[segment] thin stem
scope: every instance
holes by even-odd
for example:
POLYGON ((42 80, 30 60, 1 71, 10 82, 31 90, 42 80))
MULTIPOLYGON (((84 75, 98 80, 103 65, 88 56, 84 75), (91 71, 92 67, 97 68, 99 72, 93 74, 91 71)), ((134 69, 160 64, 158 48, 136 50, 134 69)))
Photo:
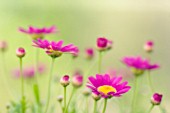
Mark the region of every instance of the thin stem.
POLYGON ((68 109, 69 106, 72 98, 76 90, 77 89, 73 88, 72 92, 67 105, 64 111, 64 113, 67 113, 68 109))
POLYGON ((62 102, 59 102, 62 112, 63 113, 64 113, 64 109, 62 105, 62 102))
POLYGON ((152 81, 150 71, 149 69, 148 74, 148 79, 150 88, 152 93, 154 92, 153 84, 152 81))
POLYGON ((25 102, 24 89, 24 82, 23 71, 22 67, 23 69, 22 62, 22 58, 20 58, 20 70, 21 84, 21 93, 22 99, 21 97, 21 102, 22 108, 21 106, 22 113, 25 113, 26 110, 25 105, 26 103, 25 102))
POLYGON ((97 106, 97 102, 98 101, 94 100, 94 109, 93 113, 96 113, 97 106))
POLYGON ((47 100, 47 104, 45 110, 45 112, 43 113, 47 113, 49 104, 50 102, 51 91, 51 87, 52 75, 54 63, 55 58, 52 58, 52 60, 50 72, 48 85, 48 89, 47 100))
POLYGON ((153 103, 148 112, 148 113, 152 113, 151 112, 154 107, 153 103))
POLYGON ((21 94, 23 98, 24 96, 24 79, 22 71, 22 58, 20 58, 20 71, 21 83, 21 94))
POLYGON ((107 104, 107 97, 104 101, 104 105, 102 113, 105 113, 107 104))
POLYGON ((98 65, 98 73, 101 73, 101 69, 102 59, 102 52, 99 51, 99 52, 98 65))
POLYGON ((87 95, 86 100, 86 111, 85 109, 86 113, 88 113, 89 100, 87 95))
POLYGON ((36 49, 36 56, 35 61, 36 59, 36 66, 35 64, 36 69, 35 74, 35 82, 33 86, 33 89, 36 101, 38 105, 39 108, 41 104, 40 105, 40 100, 39 87, 38 82, 39 70, 38 72, 39 68, 38 69, 39 65, 39 49, 36 49))
POLYGON ((138 82, 137 84, 138 80, 137 81, 138 77, 136 76, 135 75, 134 85, 134 89, 132 103, 132 113, 135 113, 135 108, 136 102, 137 88, 138 82))
POLYGON ((65 86, 64 89, 64 109, 66 109, 66 91, 67 91, 65 86))

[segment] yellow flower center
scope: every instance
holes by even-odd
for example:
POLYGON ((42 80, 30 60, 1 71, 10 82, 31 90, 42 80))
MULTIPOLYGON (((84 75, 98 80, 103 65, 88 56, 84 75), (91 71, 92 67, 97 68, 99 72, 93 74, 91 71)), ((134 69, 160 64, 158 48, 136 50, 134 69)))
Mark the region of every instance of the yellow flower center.
POLYGON ((116 93, 118 91, 113 87, 108 85, 105 85, 98 87, 97 91, 104 94, 104 95, 108 95, 108 93, 112 92, 116 93))

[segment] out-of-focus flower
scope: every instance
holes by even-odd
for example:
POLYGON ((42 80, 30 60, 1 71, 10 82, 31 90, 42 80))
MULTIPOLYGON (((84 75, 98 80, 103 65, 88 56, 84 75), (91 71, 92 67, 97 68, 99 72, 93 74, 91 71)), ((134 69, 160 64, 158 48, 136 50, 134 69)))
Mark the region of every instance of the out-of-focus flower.
POLYGON ((63 97, 64 96, 60 95, 57 97, 58 102, 62 102, 63 101, 63 97))
POLYGON ((21 47, 16 50, 16 55, 20 58, 24 57, 26 53, 24 48, 21 47))
POLYGON ((92 59, 94 56, 94 49, 92 48, 87 48, 85 51, 86 58, 88 59, 92 59))
POLYGON ((24 33, 27 34, 28 34, 35 40, 39 38, 44 38, 45 35, 55 33, 58 31, 55 26, 52 26, 48 28, 44 27, 45 28, 39 28, 31 26, 27 29, 27 30, 23 28, 21 28, 20 26, 19 31, 24 33))
POLYGON ((147 52, 149 52, 149 53, 153 51, 154 42, 152 41, 147 41, 144 46, 144 50, 147 52))
POLYGON ((163 95, 162 94, 154 93, 152 97, 151 98, 151 103, 154 105, 159 105, 161 103, 163 95))
POLYGON ((6 41, 0 41, 0 49, 2 52, 6 51, 8 46, 6 41))
POLYGON ((62 55, 64 53, 76 54, 77 52, 78 47, 77 47, 72 44, 68 44, 70 45, 63 46, 63 41, 61 40, 57 42, 53 41, 51 42, 47 40, 37 39, 38 40, 33 40, 33 44, 34 42, 33 46, 44 49, 48 55, 54 58, 58 57, 62 55))
POLYGON ((85 88, 83 92, 84 97, 85 96, 89 96, 91 94, 91 90, 90 90, 87 88, 85 88))
POLYGON ((97 94, 95 95, 100 95, 104 98, 119 97, 123 94, 129 91, 131 87, 126 85, 129 83, 127 82, 122 82, 121 84, 122 77, 115 77, 111 78, 110 75, 107 74, 103 75, 96 74, 96 77, 90 76, 89 78, 89 82, 87 83, 87 87, 91 89, 93 93, 97 94))
POLYGON ((84 76, 80 75, 76 74, 78 75, 74 75, 72 79, 72 85, 77 88, 81 87, 83 83, 83 77, 84 76))
POLYGON ((146 70, 151 70, 159 68, 159 65, 157 64, 151 64, 149 60, 147 59, 143 59, 139 56, 135 57, 131 56, 133 57, 124 57, 122 60, 123 63, 132 69, 132 71, 135 75, 139 75, 144 74, 142 73, 146 70))
POLYGON ((99 37, 97 40, 97 49, 100 51, 108 50, 108 49, 112 48, 112 41, 111 41, 104 37, 99 37))
MULTIPOLYGON (((28 67, 24 67, 23 70, 23 74, 24 78, 33 78, 35 75, 35 68, 32 66, 26 66, 28 67)), ((21 77, 20 76, 20 69, 16 69, 12 71, 12 74, 17 78, 21 77)), ((44 65, 40 64, 42 65, 39 65, 38 69, 40 66, 41 68, 42 69, 37 71, 41 74, 43 74, 45 72, 45 68, 44 65)))
POLYGON ((132 75, 133 75, 131 71, 129 69, 125 68, 117 69, 112 69, 112 68, 108 70, 107 73, 108 74, 112 77, 121 76, 125 79, 129 79, 133 77, 132 75))
POLYGON ((70 83, 70 77, 68 75, 66 75, 64 76, 60 79, 61 86, 62 85, 65 87, 69 85, 70 83))

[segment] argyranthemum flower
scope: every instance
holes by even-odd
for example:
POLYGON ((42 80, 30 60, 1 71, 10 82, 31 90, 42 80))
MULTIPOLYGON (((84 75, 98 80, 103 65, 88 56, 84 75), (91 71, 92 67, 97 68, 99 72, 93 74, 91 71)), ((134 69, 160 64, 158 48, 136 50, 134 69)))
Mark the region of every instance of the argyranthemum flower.
POLYGON ((33 46, 44 49, 48 55, 54 58, 58 57, 62 55, 64 53, 76 54, 77 52, 78 47, 77 47, 72 44, 68 44, 70 45, 63 46, 63 41, 61 40, 57 42, 53 41, 51 41, 51 42, 47 40, 37 39, 38 40, 33 40, 33 44, 34 42, 33 46))
POLYGON ((43 38, 45 35, 55 33, 57 32, 57 30, 55 26, 52 26, 48 28, 44 27, 43 28, 39 28, 31 26, 26 30, 26 29, 20 27, 19 30, 19 31, 24 33, 27 34, 28 34, 35 40, 39 38, 43 38))
POLYGON ((93 93, 97 94, 95 95, 100 95, 104 98, 116 97, 120 97, 123 94, 129 91, 131 87, 127 85, 129 83, 125 81, 126 82, 121 82, 122 78, 123 77, 115 77, 111 78, 110 75, 106 74, 103 75, 97 74, 96 73, 96 77, 90 76, 89 78, 89 82, 87 83, 87 87, 91 89, 93 93))
POLYGON ((85 49, 85 54, 87 59, 92 59, 94 56, 94 49, 92 48, 89 48, 85 49))
POLYGON ((133 56, 129 56, 131 57, 124 57, 122 60, 123 63, 132 69, 132 72, 137 75, 143 74, 142 73, 146 70, 151 70, 159 68, 159 65, 157 64, 151 64, 149 60, 148 59, 144 59, 139 56, 135 57, 133 56))

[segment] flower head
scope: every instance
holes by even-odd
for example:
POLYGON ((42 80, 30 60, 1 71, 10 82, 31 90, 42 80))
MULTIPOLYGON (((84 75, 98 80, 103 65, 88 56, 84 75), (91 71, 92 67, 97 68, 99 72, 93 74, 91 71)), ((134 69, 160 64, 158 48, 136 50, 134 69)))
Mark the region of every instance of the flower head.
POLYGON ((154 105, 159 105, 161 103, 163 95, 161 94, 156 93, 152 95, 154 96, 151 97, 151 103, 154 105))
POLYGON ((95 95, 100 95, 104 98, 117 97, 118 97, 125 93, 129 91, 131 87, 126 85, 129 83, 127 82, 122 82, 121 84, 122 77, 115 77, 111 78, 110 75, 107 74, 103 75, 96 74, 96 77, 90 76, 89 78, 89 82, 87 83, 87 87, 91 89, 93 93, 97 94, 95 95))
POLYGON ((132 69, 132 72, 137 75, 143 74, 142 73, 146 70, 151 70, 159 68, 159 65, 157 64, 151 64, 149 60, 145 59, 143 59, 139 56, 135 57, 124 57, 122 60, 123 63, 132 69))
POLYGON ((97 47, 99 51, 102 51, 110 49, 112 46, 112 41, 109 40, 104 37, 99 37, 97 40, 97 47))
POLYGON ((47 40, 37 39, 38 40, 34 40, 33 43, 34 43, 33 46, 44 49, 48 55, 54 58, 61 56, 63 53, 67 53, 76 54, 77 52, 78 47, 77 47, 72 44, 68 44, 70 45, 63 46, 63 41, 61 40, 57 42, 53 41, 51 41, 51 42, 47 40))
POLYGON ((31 37, 35 40, 39 38, 43 38, 46 34, 56 33, 57 31, 56 27, 54 26, 52 26, 48 28, 44 27, 45 28, 39 28, 30 26, 28 29, 29 30, 27 30, 23 28, 19 28, 19 31, 24 33, 27 34, 31 35, 31 37))
POLYGON ((6 50, 8 46, 6 41, 0 41, 0 49, 2 52, 6 51, 6 50))
POLYGON ((94 49, 92 48, 88 48, 85 50, 86 58, 88 59, 92 59, 94 56, 94 49))
POLYGON ((83 77, 84 76, 80 75, 76 74, 78 75, 74 75, 72 79, 72 85, 77 88, 81 87, 83 83, 83 77))
POLYGON ((16 50, 16 55, 20 58, 24 57, 26 53, 24 48, 21 47, 16 50))
POLYGON ((144 46, 144 50, 147 52, 152 52, 153 50, 154 42, 152 41, 147 41, 144 46))
POLYGON ((62 85, 65 87, 69 85, 70 84, 70 80, 68 75, 66 75, 64 76, 60 79, 61 86, 62 85))

